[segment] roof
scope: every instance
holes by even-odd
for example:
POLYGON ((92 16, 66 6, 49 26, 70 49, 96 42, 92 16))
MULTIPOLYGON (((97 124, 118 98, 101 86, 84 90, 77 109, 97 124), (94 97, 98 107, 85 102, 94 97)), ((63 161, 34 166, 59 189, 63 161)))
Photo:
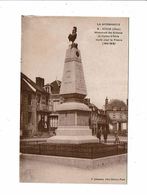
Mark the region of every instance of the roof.
POLYGON ((37 83, 34 82, 25 75, 26 74, 21 73, 21 84, 25 85, 23 86, 27 88, 25 89, 33 92, 34 92, 38 91, 46 93, 46 91, 42 88, 39 86, 35 84, 37 83))
POLYGON ((51 83, 49 84, 52 86, 57 85, 59 88, 61 85, 61 81, 57 80, 56 80, 51 83))
POLYGON ((31 88, 28 84, 29 83, 26 83, 22 78, 21 81, 21 91, 34 92, 34 89, 31 88))
POLYGON ((107 110, 111 110, 115 109, 119 110, 123 108, 124 109, 126 110, 127 109, 127 105, 121 100, 116 99, 112 99, 112 101, 111 99, 107 106, 107 110))
POLYGON ((53 94, 59 94, 60 93, 61 81, 57 80, 54 81, 50 84, 51 88, 52 95, 53 94))
POLYGON ((97 105, 96 107, 93 103, 89 103, 89 105, 88 105, 90 109, 94 110, 92 111, 97 111, 98 110, 97 105))

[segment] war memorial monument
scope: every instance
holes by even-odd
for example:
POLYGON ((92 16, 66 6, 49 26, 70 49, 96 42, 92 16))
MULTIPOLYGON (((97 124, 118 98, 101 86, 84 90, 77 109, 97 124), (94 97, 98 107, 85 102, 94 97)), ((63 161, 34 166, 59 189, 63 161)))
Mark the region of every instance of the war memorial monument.
POLYGON ((84 99, 87 95, 82 62, 81 54, 79 48, 78 50, 78 45, 75 41, 77 34, 77 28, 73 26, 72 34, 69 35, 68 38, 71 43, 68 48, 66 52, 65 60, 64 69, 60 93, 64 100, 64 102, 58 106, 57 111, 59 113, 58 128, 56 131, 56 136, 54 136, 48 139, 49 144, 50 143, 70 143, 74 144, 87 143, 91 143, 98 142, 97 138, 94 136, 92 136, 92 131, 89 127, 90 111, 89 107, 84 103, 84 99))

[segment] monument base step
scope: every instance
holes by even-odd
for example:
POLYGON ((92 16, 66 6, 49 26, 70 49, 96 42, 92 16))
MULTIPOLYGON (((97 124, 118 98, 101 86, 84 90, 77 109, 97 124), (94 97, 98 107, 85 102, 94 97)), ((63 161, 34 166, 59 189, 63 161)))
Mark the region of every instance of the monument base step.
POLYGON ((59 143, 74 144, 89 143, 98 143, 98 139, 94 136, 54 136, 52 137, 47 139, 47 142, 50 143, 59 143))
POLYGON ((56 131, 56 136, 73 136, 80 137, 85 136, 83 137, 88 136, 92 136, 92 130, 88 127, 90 126, 59 126, 56 131))

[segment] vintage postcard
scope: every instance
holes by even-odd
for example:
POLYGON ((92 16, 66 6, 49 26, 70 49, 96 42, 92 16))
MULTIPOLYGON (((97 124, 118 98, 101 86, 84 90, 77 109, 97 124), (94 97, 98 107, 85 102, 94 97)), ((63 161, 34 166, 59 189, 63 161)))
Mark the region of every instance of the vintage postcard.
POLYGON ((127 162, 128 140, 128 54, 129 18, 125 17, 62 17, 40 16, 22 16, 21 66, 20 113, 20 182, 75 183, 87 183, 92 184, 96 183, 111 184, 127 184, 127 162))

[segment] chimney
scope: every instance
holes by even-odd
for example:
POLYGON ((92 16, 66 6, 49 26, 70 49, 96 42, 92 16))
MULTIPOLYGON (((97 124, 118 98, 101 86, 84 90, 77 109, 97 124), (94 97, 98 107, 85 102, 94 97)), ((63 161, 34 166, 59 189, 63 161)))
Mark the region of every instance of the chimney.
POLYGON ((44 86, 44 79, 40 77, 36 77, 36 85, 38 85, 38 86, 43 88, 44 86))
POLYGON ((108 98, 106 96, 105 103, 105 110, 107 110, 108 102, 108 98))
POLYGON ((126 103, 128 107, 128 99, 126 99, 126 103))

